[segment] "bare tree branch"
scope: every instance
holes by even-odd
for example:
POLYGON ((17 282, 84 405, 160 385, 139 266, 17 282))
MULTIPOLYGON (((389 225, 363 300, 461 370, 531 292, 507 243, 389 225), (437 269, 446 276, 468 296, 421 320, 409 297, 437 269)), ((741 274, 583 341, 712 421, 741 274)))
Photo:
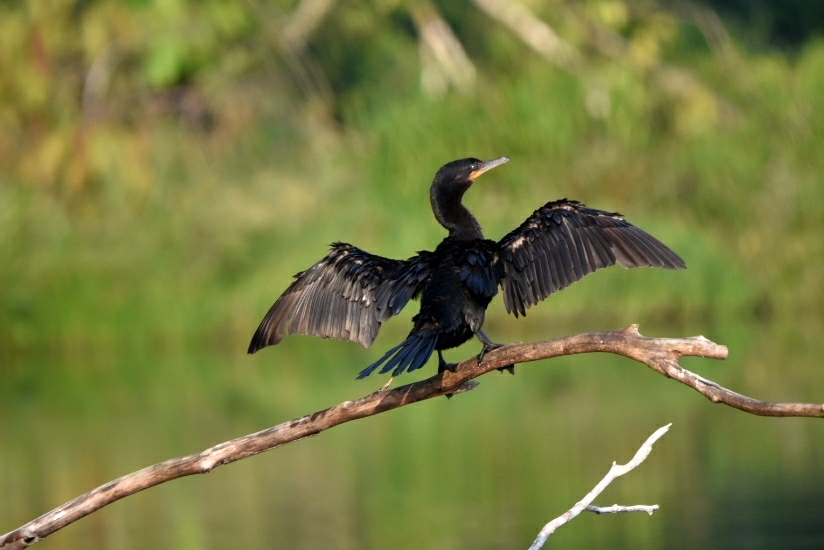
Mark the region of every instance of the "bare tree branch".
POLYGON ((309 38, 320 24, 332 7, 333 0, 301 0, 291 13, 283 24, 281 32, 281 39, 282 43, 293 49, 304 49, 309 38))
POLYGON ((587 495, 567 512, 546 524, 528 550, 540 550, 550 535, 556 530, 576 517, 582 512, 590 509, 598 513, 614 513, 626 511, 638 511, 642 509, 651 515, 653 510, 659 506, 645 506, 623 507, 615 505, 609 509, 601 509, 590 505, 595 498, 602 493, 613 480, 627 473, 638 466, 648 457, 652 450, 652 446, 669 430, 671 423, 655 431, 641 446, 630 461, 624 465, 618 465, 614 462, 606 475, 587 495))
POLYGON ((421 68, 421 81, 424 91, 431 96, 443 96, 451 84, 461 93, 469 93, 473 88, 476 78, 476 70, 457 37, 433 4, 429 2, 420 2, 412 5, 409 11, 418 33, 421 68))
POLYGON ((658 372, 694 388, 714 402, 726 404, 753 414, 772 416, 799 416, 824 417, 824 405, 816 404, 762 402, 730 391, 681 367, 677 362, 682 355, 721 359, 727 357, 727 348, 712 342, 701 336, 681 339, 648 338, 639 334, 637 324, 617 331, 580 334, 541 342, 508 345, 488 353, 481 365, 474 356, 460 364, 456 372, 445 372, 425 380, 390 390, 384 389, 355 401, 347 401, 325 410, 277 425, 262 431, 219 444, 196 454, 169 460, 122 477, 95 489, 55 509, 0 538, 0 549, 22 548, 38 542, 52 533, 117 500, 156 485, 185 476, 210 472, 215 468, 321 432, 337 425, 435 397, 454 394, 469 390, 476 384, 472 379, 504 366, 560 356, 592 352, 605 352, 623 355, 646 364, 658 372))
POLYGON ((651 515, 660 508, 658 505, 644 505, 622 506, 615 504, 608 507, 601 507, 590 505, 586 507, 586 511, 590 511, 599 515, 604 514, 610 514, 626 512, 644 512, 651 515))
POLYGON ((526 6, 513 0, 474 0, 475 5, 486 13, 506 26, 534 50, 546 60, 567 71, 573 70, 581 61, 581 55, 574 46, 560 37, 551 26, 534 15, 532 11, 526 6))

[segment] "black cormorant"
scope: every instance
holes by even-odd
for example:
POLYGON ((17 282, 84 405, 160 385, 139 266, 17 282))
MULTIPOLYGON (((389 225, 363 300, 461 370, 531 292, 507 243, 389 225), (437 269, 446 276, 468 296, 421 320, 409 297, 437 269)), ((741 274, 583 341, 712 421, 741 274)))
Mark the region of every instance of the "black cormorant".
POLYGON ((334 243, 329 254, 309 269, 299 274, 266 314, 247 349, 250 354, 281 341, 285 334, 305 334, 358 342, 367 347, 372 344, 382 323, 402 310, 411 298, 420 298, 421 304, 408 337, 359 374, 362 379, 381 366, 381 374, 393 370, 393 376, 422 367, 436 349, 439 356, 439 372, 455 367, 445 361, 440 351, 458 346, 476 335, 483 344, 480 361, 484 353, 499 346, 491 341, 482 330, 486 308, 501 286, 507 312, 524 316, 528 308, 597 269, 618 263, 626 268, 645 267, 686 268, 684 261, 660 241, 624 220, 621 215, 589 208, 576 201, 564 199, 547 203, 532 214, 520 226, 497 242, 484 238, 479 222, 462 203, 462 197, 479 175, 510 160, 507 156, 484 162, 474 158, 452 161, 439 169, 430 188, 431 205, 436 219, 450 233, 433 252, 423 251, 403 262, 371 254, 346 243, 334 243))

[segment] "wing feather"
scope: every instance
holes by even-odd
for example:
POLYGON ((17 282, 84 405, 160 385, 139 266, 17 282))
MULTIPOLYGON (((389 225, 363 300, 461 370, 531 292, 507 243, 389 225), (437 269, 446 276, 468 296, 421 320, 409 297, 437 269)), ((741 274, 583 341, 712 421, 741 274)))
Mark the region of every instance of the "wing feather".
POLYGON ((536 275, 535 280, 537 284, 539 293, 541 295, 547 295, 551 294, 551 275, 549 267, 546 248, 542 246, 541 247, 539 242, 536 248, 536 259, 535 263, 536 271, 536 275))
POLYGON ((536 211, 522 224, 499 242, 499 260, 503 265, 503 277, 501 281, 507 311, 516 315, 525 315, 527 309, 541 300, 579 280, 593 271, 619 263, 625 268, 644 267, 661 267, 669 269, 682 269, 687 266, 678 255, 657 239, 626 221, 620 214, 591 209, 575 201, 564 199, 548 203, 536 211))
POLYGON ((371 254, 346 243, 334 243, 329 254, 309 269, 297 274, 293 282, 271 307, 252 338, 248 352, 253 353, 266 346, 280 343, 285 334, 305 334, 357 342, 369 347, 377 336, 381 323, 400 312, 409 300, 420 293, 430 275, 429 252, 422 252, 406 261, 393 260, 371 254))

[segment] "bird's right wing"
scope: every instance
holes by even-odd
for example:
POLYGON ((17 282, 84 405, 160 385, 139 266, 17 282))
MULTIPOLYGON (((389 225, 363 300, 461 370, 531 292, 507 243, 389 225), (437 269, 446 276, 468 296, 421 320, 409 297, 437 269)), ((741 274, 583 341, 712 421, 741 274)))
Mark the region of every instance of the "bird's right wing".
POLYGON ((526 309, 580 279, 592 271, 618 263, 626 268, 645 267, 661 267, 669 269, 682 269, 686 267, 683 259, 665 245, 647 233, 626 221, 621 215, 589 208, 576 201, 564 199, 548 203, 536 211, 522 224, 499 241, 499 252, 504 274, 501 284, 507 311, 516 315, 525 315, 526 309))
POLYGON ((377 336, 381 323, 400 312, 409 300, 420 293, 430 273, 427 251, 405 261, 393 260, 374 255, 346 243, 334 243, 329 254, 309 269, 297 274, 294 281, 273 305, 262 321, 250 343, 248 353, 253 353, 266 346, 280 343, 285 334, 303 334, 358 342, 368 348, 377 336))

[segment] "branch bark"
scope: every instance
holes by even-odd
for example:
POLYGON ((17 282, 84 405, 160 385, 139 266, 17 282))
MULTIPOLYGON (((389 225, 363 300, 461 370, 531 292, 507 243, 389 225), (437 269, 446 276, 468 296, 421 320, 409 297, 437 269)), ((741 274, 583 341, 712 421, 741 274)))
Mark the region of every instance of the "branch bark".
POLYGON ((469 390, 476 384, 473 379, 503 366, 566 355, 593 352, 606 352, 622 355, 641 362, 660 373, 692 387, 714 402, 726 404, 753 414, 772 416, 801 416, 824 417, 824 404, 767 403, 738 394, 681 367, 677 362, 682 355, 721 359, 727 357, 727 348, 710 341, 701 336, 681 339, 648 338, 639 334, 637 324, 617 331, 580 334, 541 342, 508 345, 488 353, 481 364, 473 357, 461 363, 456 372, 445 372, 425 380, 391 390, 383 389, 355 401, 346 401, 328 409, 286 422, 258 432, 216 445, 199 453, 169 460, 127 475, 90 491, 15 530, 0 537, 0 550, 17 549, 32 545, 58 530, 115 501, 153 486, 185 476, 210 472, 215 468, 319 433, 340 424, 439 396, 450 395, 469 390))
POLYGON ((671 423, 657 430, 644 442, 629 462, 623 465, 618 465, 614 462, 606 475, 584 498, 573 506, 569 511, 547 523, 538 535, 528 550, 540 550, 544 545, 548 537, 558 528, 566 524, 586 510, 594 511, 599 514, 604 513, 612 513, 636 511, 644 511, 651 515, 659 506, 637 506, 625 507, 614 505, 609 508, 601 508, 590 505, 594 499, 601 494, 612 481, 637 467, 648 457, 652 450, 652 446, 669 430, 671 423))

